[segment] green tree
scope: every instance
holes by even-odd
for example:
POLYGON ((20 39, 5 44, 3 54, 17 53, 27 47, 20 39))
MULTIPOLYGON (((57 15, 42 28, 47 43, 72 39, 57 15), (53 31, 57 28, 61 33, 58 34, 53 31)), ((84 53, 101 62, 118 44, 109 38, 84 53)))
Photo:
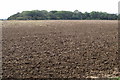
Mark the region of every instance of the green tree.
POLYGON ((118 20, 116 19, 120 18, 120 16, 116 14, 109 14, 105 12, 99 12, 93 11, 89 13, 87 12, 83 13, 77 10, 73 11, 75 12, 67 11, 51 11, 49 12, 45 10, 40 10, 42 11, 37 10, 34 10, 30 11, 24 11, 20 13, 17 13, 9 17, 8 20, 60 20, 58 19, 65 20, 86 20, 84 19, 88 20, 93 19, 97 20, 95 19, 108 20, 118 20))

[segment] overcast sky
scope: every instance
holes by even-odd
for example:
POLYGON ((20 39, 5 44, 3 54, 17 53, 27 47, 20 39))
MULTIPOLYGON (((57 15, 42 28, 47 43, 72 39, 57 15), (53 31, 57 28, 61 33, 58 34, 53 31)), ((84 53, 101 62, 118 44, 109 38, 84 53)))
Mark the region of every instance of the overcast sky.
POLYGON ((0 0, 0 19, 4 19, 9 17, 9 16, 14 14, 18 12, 21 12, 27 10, 49 10, 47 11, 54 10, 62 10, 71 11, 78 10, 82 12, 87 12, 85 11, 89 12, 94 11, 99 11, 111 13, 118 13, 118 1, 120 0, 0 0))

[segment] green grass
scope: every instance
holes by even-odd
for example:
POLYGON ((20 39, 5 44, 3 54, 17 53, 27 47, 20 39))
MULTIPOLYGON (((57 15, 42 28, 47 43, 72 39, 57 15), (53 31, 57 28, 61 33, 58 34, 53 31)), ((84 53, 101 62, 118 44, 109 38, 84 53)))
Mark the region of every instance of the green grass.
POLYGON ((110 79, 111 80, 120 80, 120 77, 118 77, 110 79))

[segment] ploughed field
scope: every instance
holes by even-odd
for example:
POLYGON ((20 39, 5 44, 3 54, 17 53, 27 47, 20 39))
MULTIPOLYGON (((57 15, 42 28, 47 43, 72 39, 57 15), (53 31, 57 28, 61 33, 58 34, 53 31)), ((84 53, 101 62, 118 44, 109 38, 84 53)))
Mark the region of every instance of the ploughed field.
POLYGON ((3 25, 2 30, 2 41, 3 39, 2 48, 3 74, 3 78, 56 78, 93 78, 97 77, 101 78, 110 77, 116 77, 120 76, 120 73, 118 67, 119 66, 118 59, 118 28, 117 21, 95 20, 39 20, 37 21, 5 21, 1 24, 3 25))

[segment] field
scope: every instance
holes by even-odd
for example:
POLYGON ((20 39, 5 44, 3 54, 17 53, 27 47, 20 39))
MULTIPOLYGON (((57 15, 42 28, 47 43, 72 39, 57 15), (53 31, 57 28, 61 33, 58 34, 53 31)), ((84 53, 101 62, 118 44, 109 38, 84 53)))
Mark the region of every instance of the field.
POLYGON ((120 76, 118 59, 118 22, 114 20, 115 21, 109 20, 39 20, 37 21, 5 21, 1 24, 3 24, 2 31, 2 38, 3 42, 2 47, 3 74, 3 78, 11 78, 9 77, 16 78, 101 78, 116 77, 120 76))

